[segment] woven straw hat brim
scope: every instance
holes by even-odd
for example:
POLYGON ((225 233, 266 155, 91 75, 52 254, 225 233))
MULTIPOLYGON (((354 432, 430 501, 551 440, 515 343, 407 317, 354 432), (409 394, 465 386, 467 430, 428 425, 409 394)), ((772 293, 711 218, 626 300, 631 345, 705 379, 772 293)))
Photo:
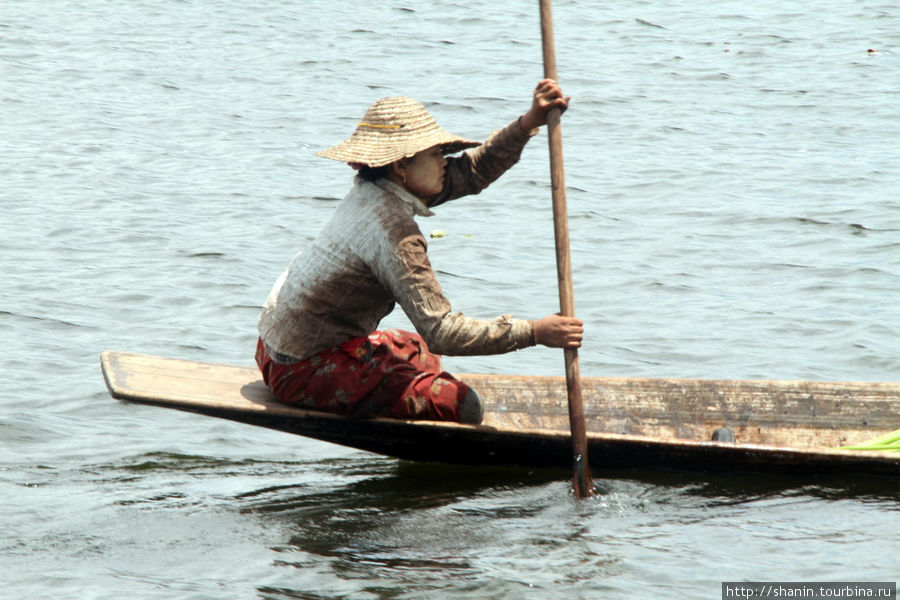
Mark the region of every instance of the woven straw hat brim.
POLYGON ((444 153, 453 153, 468 148, 479 146, 480 142, 464 139, 442 129, 422 105, 414 100, 402 97, 381 99, 371 106, 349 139, 337 145, 317 153, 319 156, 343 162, 364 164, 374 168, 383 166, 439 145, 444 153))

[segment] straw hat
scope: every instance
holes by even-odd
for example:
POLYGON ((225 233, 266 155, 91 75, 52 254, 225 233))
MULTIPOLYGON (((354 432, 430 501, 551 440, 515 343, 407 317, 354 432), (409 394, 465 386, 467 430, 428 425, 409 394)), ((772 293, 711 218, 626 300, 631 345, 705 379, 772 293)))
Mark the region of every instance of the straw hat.
POLYGON ((481 143, 463 139, 442 129, 421 103, 406 97, 391 97, 378 100, 370 107, 350 138, 335 146, 316 153, 320 156, 344 162, 364 164, 374 168, 386 165, 435 146, 441 146, 444 153, 452 153, 479 145, 481 143))

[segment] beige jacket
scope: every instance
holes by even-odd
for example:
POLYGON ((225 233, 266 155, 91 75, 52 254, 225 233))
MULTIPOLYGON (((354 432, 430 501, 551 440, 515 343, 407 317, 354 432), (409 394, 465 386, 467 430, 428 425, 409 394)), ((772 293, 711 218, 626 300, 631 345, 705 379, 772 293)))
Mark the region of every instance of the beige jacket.
POLYGON ((474 319, 453 311, 436 278, 427 255, 427 243, 413 217, 433 215, 429 207, 466 195, 477 194, 518 161, 525 144, 536 131, 527 133, 515 122, 492 134, 484 144, 448 161, 444 191, 425 202, 383 178, 373 183, 357 177, 350 192, 336 208, 333 216, 313 243, 296 256, 276 282, 264 306, 258 325, 260 336, 272 351, 302 360, 356 337, 368 336, 398 302, 433 353, 453 355, 500 354, 531 345, 532 323, 505 315, 489 320, 474 319))

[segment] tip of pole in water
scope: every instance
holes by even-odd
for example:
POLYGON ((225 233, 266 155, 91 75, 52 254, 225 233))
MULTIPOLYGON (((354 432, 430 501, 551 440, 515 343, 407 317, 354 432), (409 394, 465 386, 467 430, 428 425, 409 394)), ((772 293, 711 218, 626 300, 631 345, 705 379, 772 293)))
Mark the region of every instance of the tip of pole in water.
POLYGON ((573 474, 573 482, 575 497, 580 499, 583 498, 590 498, 593 494, 594 488, 592 479, 587 462, 583 454, 579 454, 574 457, 573 474))

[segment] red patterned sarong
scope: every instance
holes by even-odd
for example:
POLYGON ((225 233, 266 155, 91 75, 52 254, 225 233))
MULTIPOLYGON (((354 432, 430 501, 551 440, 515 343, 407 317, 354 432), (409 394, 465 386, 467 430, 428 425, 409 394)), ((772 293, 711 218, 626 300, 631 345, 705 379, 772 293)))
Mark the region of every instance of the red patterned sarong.
POLYGON ((367 337, 356 338, 304 360, 289 364, 276 363, 267 353, 262 339, 258 343, 256 358, 266 384, 280 402, 285 404, 357 418, 388 417, 392 418, 460 421, 460 407, 469 389, 467 385, 442 370, 440 357, 429 352, 424 340, 418 334, 397 330, 375 331, 367 337))

